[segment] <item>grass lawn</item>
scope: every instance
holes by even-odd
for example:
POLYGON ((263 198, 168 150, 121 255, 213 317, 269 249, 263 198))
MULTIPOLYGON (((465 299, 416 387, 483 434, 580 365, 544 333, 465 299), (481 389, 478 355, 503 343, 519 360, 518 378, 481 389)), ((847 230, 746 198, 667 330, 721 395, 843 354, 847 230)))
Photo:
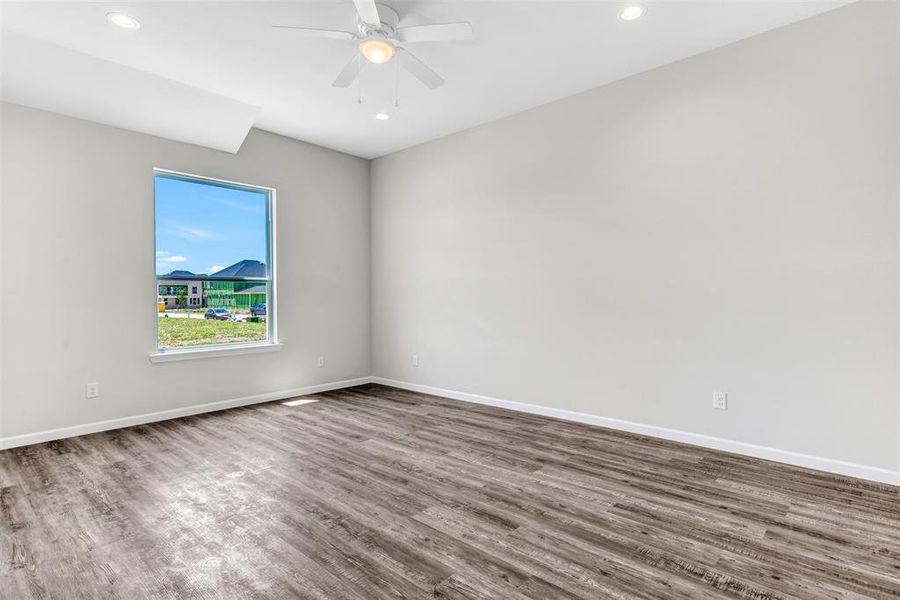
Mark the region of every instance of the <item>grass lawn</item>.
POLYGON ((163 318, 158 318, 159 341, 160 348, 239 343, 257 341, 262 341, 266 339, 266 322, 236 322, 200 319, 174 318, 163 318))

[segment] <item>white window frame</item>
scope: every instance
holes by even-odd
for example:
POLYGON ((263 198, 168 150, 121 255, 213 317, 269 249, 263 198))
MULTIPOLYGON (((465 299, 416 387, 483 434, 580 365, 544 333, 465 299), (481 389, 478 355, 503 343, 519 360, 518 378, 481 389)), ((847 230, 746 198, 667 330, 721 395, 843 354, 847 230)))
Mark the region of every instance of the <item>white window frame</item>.
MULTIPOLYGON (((152 182, 159 175, 201 183, 208 182, 214 185, 266 193, 268 199, 267 214, 267 259, 268 279, 260 281, 267 285, 268 291, 266 299, 267 305, 266 313, 267 339, 263 341, 178 348, 159 348, 159 338, 157 308, 153 309, 154 327, 154 342, 155 352, 150 355, 150 361, 156 363, 277 351, 283 348, 277 336, 277 279, 276 256, 276 188, 227 180, 166 169, 154 168, 152 182)), ((154 190, 153 267, 154 288, 158 291, 159 277, 156 267, 156 198, 154 190)))

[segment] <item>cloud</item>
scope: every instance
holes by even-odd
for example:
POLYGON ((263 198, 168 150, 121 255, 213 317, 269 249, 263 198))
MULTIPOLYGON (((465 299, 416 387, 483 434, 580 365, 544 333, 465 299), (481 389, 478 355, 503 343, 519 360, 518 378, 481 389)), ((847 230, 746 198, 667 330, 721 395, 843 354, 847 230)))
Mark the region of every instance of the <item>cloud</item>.
POLYGON ((212 274, 221 270, 225 267, 221 265, 212 265, 207 268, 206 271, 208 274, 212 274))
POLYGON ((240 202, 222 198, 214 198, 215 201, 224 206, 231 209, 258 215, 265 215, 265 206, 260 203, 254 203, 240 202))
POLYGON ((211 240, 218 240, 225 239, 219 233, 196 227, 182 226, 167 227, 167 233, 174 236, 188 241, 211 240))
POLYGON ((200 197, 203 201, 212 202, 224 207, 234 210, 259 215, 264 215, 266 211, 266 206, 265 202, 261 201, 262 196, 258 194, 252 194, 255 196, 252 200, 246 197, 243 200, 224 197, 216 193, 214 194, 204 194, 200 197))
POLYGON ((179 255, 172 255, 165 251, 157 251, 156 254, 157 264, 174 264, 187 262, 189 258, 179 255))

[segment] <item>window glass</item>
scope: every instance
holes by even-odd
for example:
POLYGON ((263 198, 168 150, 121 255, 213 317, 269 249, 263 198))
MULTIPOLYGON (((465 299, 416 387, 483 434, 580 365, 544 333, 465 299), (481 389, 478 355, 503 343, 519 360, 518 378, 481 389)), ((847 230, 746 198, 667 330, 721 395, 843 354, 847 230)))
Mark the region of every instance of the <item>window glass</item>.
POLYGON ((274 283, 272 268, 272 212, 273 190, 264 188, 160 171, 156 171, 154 178, 155 213, 155 255, 157 286, 157 347, 162 351, 224 345, 256 344, 274 341, 274 316, 272 310, 258 310, 257 306, 272 306, 274 283))

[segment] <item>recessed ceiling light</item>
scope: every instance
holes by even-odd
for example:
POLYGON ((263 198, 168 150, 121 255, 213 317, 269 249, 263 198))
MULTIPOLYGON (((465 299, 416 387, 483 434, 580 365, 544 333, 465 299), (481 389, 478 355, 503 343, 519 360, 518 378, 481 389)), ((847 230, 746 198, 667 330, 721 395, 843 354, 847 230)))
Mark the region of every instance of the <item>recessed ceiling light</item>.
POLYGON ((631 21, 641 18, 647 11, 646 7, 640 4, 632 3, 625 6, 619 11, 618 16, 619 20, 624 22, 631 21))
POLYGON ((107 14, 107 19, 113 24, 125 29, 136 30, 140 28, 140 23, 134 18, 126 14, 118 12, 111 12, 107 14))
POLYGON ((385 113, 378 113, 375 115, 375 119, 385 121, 383 120, 388 120, 391 116, 385 113))

